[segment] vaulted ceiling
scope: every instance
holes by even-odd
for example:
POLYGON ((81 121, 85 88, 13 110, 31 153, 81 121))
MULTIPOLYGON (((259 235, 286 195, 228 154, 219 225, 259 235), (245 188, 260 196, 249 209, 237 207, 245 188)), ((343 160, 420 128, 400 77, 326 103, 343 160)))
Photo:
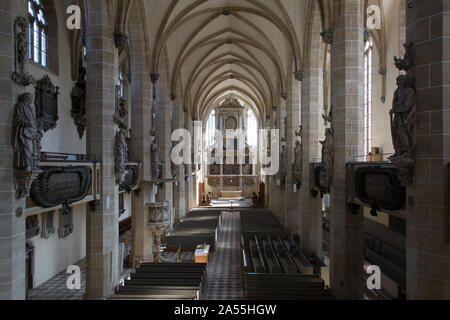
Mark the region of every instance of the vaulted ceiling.
POLYGON ((166 0, 145 1, 146 14, 150 37, 152 72, 161 74, 167 63, 171 97, 180 100, 182 104, 192 109, 192 113, 202 117, 206 110, 230 94, 238 96, 264 114, 279 102, 281 94, 288 92, 288 77, 294 77, 293 72, 302 69, 302 43, 307 5, 313 0, 166 0))

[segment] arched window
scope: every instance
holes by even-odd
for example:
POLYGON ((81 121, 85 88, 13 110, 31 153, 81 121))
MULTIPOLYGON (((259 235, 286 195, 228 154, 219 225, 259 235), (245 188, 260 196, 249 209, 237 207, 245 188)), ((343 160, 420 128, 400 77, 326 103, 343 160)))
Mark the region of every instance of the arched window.
POLYGON ((117 86, 118 89, 118 93, 119 97, 126 99, 125 94, 125 85, 124 80, 123 69, 121 68, 119 72, 117 86))
POLYGON ((371 152, 372 142, 372 58, 373 42, 370 36, 365 45, 365 49, 364 72, 364 138, 364 150, 366 156, 371 152))
POLYGON ((212 110, 209 115, 206 123, 205 132, 205 145, 207 149, 215 144, 216 116, 216 111, 212 110))
POLYGON ((29 26, 29 59, 35 63, 40 65, 44 67, 48 67, 48 23, 45 15, 44 14, 44 8, 42 0, 28 0, 29 26))
POLYGON ((246 134, 247 138, 247 144, 252 147, 257 147, 258 135, 258 128, 257 119, 255 114, 252 109, 249 109, 247 113, 247 130, 246 134))

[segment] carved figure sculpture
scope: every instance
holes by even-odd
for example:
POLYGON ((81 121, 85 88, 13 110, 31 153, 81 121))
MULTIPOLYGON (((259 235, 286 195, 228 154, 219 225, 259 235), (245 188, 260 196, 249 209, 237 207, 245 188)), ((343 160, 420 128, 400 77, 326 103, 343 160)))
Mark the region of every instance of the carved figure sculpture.
POLYGON ((81 140, 83 136, 87 125, 86 106, 85 107, 86 96, 86 80, 85 82, 86 69, 82 67, 79 72, 79 77, 75 85, 71 94, 72 102, 72 107, 71 114, 74 120, 74 122, 77 127, 78 133, 81 140))
POLYGON ((117 183, 123 183, 126 172, 126 165, 128 161, 128 153, 126 139, 126 134, 124 129, 120 129, 116 134, 115 139, 115 148, 114 152, 115 156, 115 167, 117 183))
POLYGON ((295 184, 300 185, 301 183, 302 162, 302 146, 300 142, 301 141, 296 141, 294 149, 294 153, 293 174, 293 180, 295 184))
POLYGON ((413 88, 409 85, 408 76, 402 75, 397 78, 398 89, 394 93, 393 105, 390 111, 392 137, 395 153, 390 159, 395 164, 399 167, 400 173, 400 180, 406 185, 411 179, 411 170, 414 165, 414 156, 415 146, 414 146, 416 106, 416 96, 413 88))
POLYGON ((43 134, 39 126, 36 116, 36 112, 33 103, 33 96, 29 93, 25 93, 19 96, 18 101, 15 107, 13 119, 13 126, 12 143, 14 150, 14 166, 17 185, 16 188, 16 195, 19 199, 27 196, 32 182, 32 177, 39 173, 39 163, 40 157, 41 141, 43 134))
POLYGON ((29 24, 27 19, 19 16, 15 20, 14 26, 15 32, 15 70, 12 75, 13 81, 20 85, 27 86, 31 84, 35 84, 35 79, 30 75, 26 73, 25 66, 28 60, 28 26, 29 24))
POLYGON ((322 157, 321 168, 322 166, 321 175, 321 183, 323 186, 330 187, 331 185, 333 173, 333 162, 334 152, 333 147, 334 143, 333 134, 333 130, 327 127, 325 135, 325 140, 320 142, 322 145, 322 157))
POLYGON ((162 173, 160 169, 159 147, 159 142, 155 131, 152 132, 153 141, 151 147, 151 160, 152 168, 151 166, 152 175, 152 179, 156 179, 161 178, 162 173))

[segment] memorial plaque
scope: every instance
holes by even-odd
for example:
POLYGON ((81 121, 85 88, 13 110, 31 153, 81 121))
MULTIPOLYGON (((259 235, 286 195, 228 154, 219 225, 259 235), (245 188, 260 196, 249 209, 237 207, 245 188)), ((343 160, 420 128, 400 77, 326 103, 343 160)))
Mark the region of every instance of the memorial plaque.
POLYGON ((326 171, 324 170, 322 166, 318 166, 314 168, 314 181, 317 188, 321 193, 322 194, 327 194, 330 192, 330 188, 327 182, 328 180, 326 171))
POLYGON ((372 209, 376 211, 383 209, 394 211, 403 209, 406 202, 406 188, 403 186, 398 178, 397 169, 395 168, 366 167, 355 170, 355 192, 357 197, 363 202, 371 205, 372 209))
POLYGON ((51 81, 48 75, 45 75, 42 79, 38 81, 35 90, 35 98, 36 112, 37 116, 40 121, 42 128, 45 132, 55 128, 59 118, 58 113, 58 102, 59 88, 54 86, 51 81))
POLYGON ((40 231, 39 220, 38 215, 31 215, 33 216, 28 216, 26 219, 26 239, 29 239, 34 237, 38 235, 40 231))
POLYGON ((73 209, 68 206, 64 205, 62 210, 60 212, 60 220, 59 237, 61 238, 65 238, 69 236, 73 231, 73 219, 72 210, 73 209))
POLYGON ((62 204, 69 205, 75 202, 80 201, 86 197, 92 182, 92 173, 90 167, 42 167, 43 172, 38 177, 32 184, 30 194, 31 197, 35 203, 44 208, 49 208, 61 205, 62 204))
POLYGON ((45 239, 48 239, 54 234, 55 230, 53 224, 53 219, 54 213, 52 210, 51 212, 45 213, 42 214, 42 228, 41 237, 45 239))

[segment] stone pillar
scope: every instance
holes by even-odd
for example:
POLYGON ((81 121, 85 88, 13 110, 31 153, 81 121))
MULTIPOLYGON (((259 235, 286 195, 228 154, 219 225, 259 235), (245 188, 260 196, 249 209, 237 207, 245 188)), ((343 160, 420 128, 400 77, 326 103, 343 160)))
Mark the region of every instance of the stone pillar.
MULTIPOLYGON (((148 226, 148 209, 146 205, 152 199, 153 193, 153 188, 150 182, 151 178, 151 127, 153 122, 151 106, 153 102, 152 95, 153 86, 150 78, 149 71, 146 64, 146 54, 141 35, 141 30, 142 26, 137 23, 132 23, 130 27, 132 46, 133 46, 131 71, 132 75, 131 90, 132 108, 131 119, 132 125, 130 149, 132 160, 136 160, 141 161, 143 165, 141 175, 141 181, 139 193, 132 193, 132 243, 134 264, 137 261, 152 261, 153 257, 153 238, 148 226)), ((138 13, 133 10, 131 13, 130 20, 139 21, 138 13)))
POLYGON ((363 153, 363 92, 363 34, 364 30, 362 15, 363 2, 359 0, 348 0, 344 1, 334 1, 334 30, 331 57, 331 67, 332 77, 331 90, 332 104, 334 108, 334 117, 333 121, 334 133, 334 171, 331 189, 330 277, 332 289, 338 299, 362 299, 363 281, 363 253, 364 249, 363 234, 363 216, 362 212, 355 215, 349 212, 346 200, 346 163, 354 160, 354 157, 363 153))
MULTIPOLYGON (((177 168, 177 182, 173 188, 174 208, 175 212, 174 221, 175 224, 179 222, 186 214, 186 205, 185 192, 184 165, 178 165, 177 168)), ((184 111, 179 99, 175 99, 173 102, 172 127, 172 131, 183 128, 184 126, 184 111)))
POLYGON ((417 96, 417 126, 416 171, 414 184, 408 188, 408 194, 412 196, 407 215, 407 231, 406 235, 407 255, 407 299, 450 299, 450 247, 449 172, 448 163, 450 159, 450 110, 449 95, 450 49, 450 0, 423 0, 421 1, 411 1, 411 6, 407 8, 407 43, 413 43, 413 56, 412 67, 408 74, 414 85, 417 96))
POLYGON ((299 222, 299 214, 300 198, 299 196, 300 188, 297 188, 296 192, 294 192, 294 184, 295 182, 293 174, 294 174, 293 166, 295 154, 294 153, 295 144, 298 139, 295 133, 299 131, 300 127, 301 87, 301 82, 295 79, 292 73, 291 80, 288 82, 290 90, 286 106, 287 127, 286 146, 286 152, 287 156, 286 163, 286 172, 285 205, 286 207, 284 221, 285 228, 290 232, 294 233, 298 232, 299 222))
POLYGON ((102 299, 110 296, 118 282, 118 215, 115 206, 118 195, 118 189, 116 185, 114 159, 114 128, 113 117, 115 110, 115 79, 114 68, 115 54, 113 17, 108 9, 107 1, 87 1, 87 37, 87 101, 87 154, 89 159, 94 159, 101 162, 101 179, 100 183, 101 201, 97 210, 87 212, 87 251, 86 264, 87 268, 86 299, 102 299))
MULTIPOLYGON (((163 162, 163 169, 162 178, 171 178, 171 151, 172 147, 171 138, 171 133, 172 102, 170 98, 169 87, 169 72, 167 62, 167 56, 165 52, 161 57, 159 66, 160 76, 156 84, 156 96, 157 100, 156 117, 156 121, 155 125, 159 141, 159 149, 160 161, 163 162)), ((173 186, 171 183, 167 183, 162 186, 158 187, 158 192, 156 198, 157 201, 170 201, 170 211, 172 211, 173 204, 172 201, 172 192, 173 186)))
POLYGON ((8 300, 12 299, 19 300, 25 299, 25 221, 26 217, 25 210, 25 199, 17 200, 15 196, 13 164, 14 153, 11 142, 13 114, 18 95, 26 89, 18 86, 11 81, 11 74, 14 69, 14 20, 19 15, 27 17, 25 2, 16 0, 3 0, 0 5, 0 48, 0 100, 1 110, 0 123, 1 127, 0 144, 0 228, 0 300, 8 300), (21 215, 16 215, 17 210, 23 210, 21 215))
POLYGON ((311 190, 310 162, 320 162, 321 150, 319 141, 324 134, 321 130, 323 103, 323 50, 322 41, 320 37, 321 25, 320 12, 316 2, 313 2, 313 13, 308 26, 311 31, 307 39, 309 48, 305 55, 304 72, 302 84, 302 108, 301 112, 302 124, 302 187, 300 191, 300 230, 302 251, 313 253, 320 257, 322 252, 322 200, 320 196, 312 197, 311 190))

